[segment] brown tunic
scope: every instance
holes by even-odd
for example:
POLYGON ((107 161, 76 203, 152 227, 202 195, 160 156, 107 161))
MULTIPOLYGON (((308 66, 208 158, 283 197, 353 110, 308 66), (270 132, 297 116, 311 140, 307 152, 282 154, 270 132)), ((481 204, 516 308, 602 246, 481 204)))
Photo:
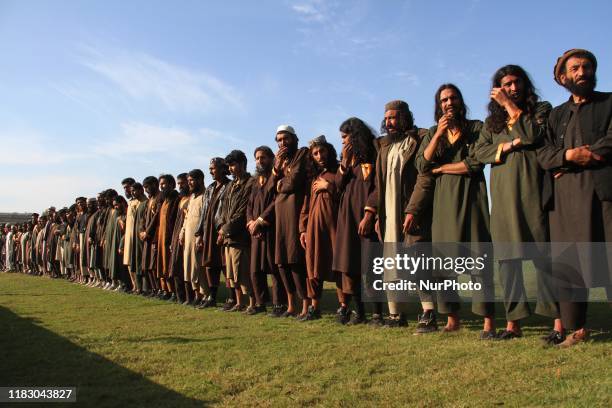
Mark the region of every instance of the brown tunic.
POLYGON ((216 217, 219 213, 219 204, 220 204, 229 184, 229 179, 218 183, 216 181, 209 185, 204 195, 204 207, 202 215, 203 219, 198 233, 202 235, 204 247, 202 258, 202 263, 204 267, 213 268, 220 268, 225 265, 225 261, 222 247, 217 244, 218 228, 216 217))
POLYGON ((270 176, 269 177, 259 176, 256 183, 253 186, 247 209, 247 220, 256 220, 260 217, 265 224, 259 228, 260 235, 251 238, 251 255, 250 270, 252 274, 261 271, 267 274, 271 274, 276 269, 274 252, 275 246, 275 212, 274 212, 276 192, 276 187, 274 178, 270 176))
POLYGON ((157 277, 169 277, 170 252, 170 246, 172 241, 172 237, 177 216, 177 207, 179 203, 179 197, 177 192, 172 190, 163 202, 160 209, 159 216, 159 225, 157 237, 157 277))
POLYGON ((171 240, 170 249, 170 262, 168 266, 168 277, 180 277, 182 280, 183 274, 183 248, 180 244, 180 234, 189 202, 189 196, 180 197, 176 211, 177 213, 171 240))
POLYGON ((307 273, 309 279, 315 279, 336 282, 335 274, 332 270, 333 250, 336 234, 336 226, 338 207, 337 192, 335 184, 336 172, 325 171, 312 182, 309 194, 303 205, 300 217, 300 233, 306 233, 306 248, 305 252, 307 273), (329 190, 314 193, 314 181, 322 179, 330 183, 329 190))
POLYGON ((282 174, 272 175, 276 185, 277 193, 275 201, 276 226, 275 241, 275 264, 280 265, 298 264, 303 262, 304 253, 299 241, 299 217, 307 189, 306 176, 306 165, 309 153, 307 148, 300 148, 290 160, 282 174))
POLYGON ((161 206, 160 199, 160 194, 158 193, 157 195, 148 199, 144 218, 139 231, 147 233, 143 244, 142 253, 142 262, 141 266, 143 271, 156 270, 157 266, 156 257, 157 253, 156 249, 157 245, 157 235, 159 224, 159 211, 161 206))
POLYGON ((358 233, 358 226, 364 216, 366 204, 375 192, 375 178, 374 165, 370 163, 354 165, 346 169, 339 169, 336 175, 336 185, 338 190, 342 192, 338 212, 332 269, 336 271, 347 274, 356 278, 361 276, 361 247, 362 241, 377 242, 378 238, 374 232, 365 237, 360 237, 358 233))
MULTIPOLYGON (((549 212, 550 230, 550 241, 560 243, 610 242, 612 238, 612 202, 598 183, 597 174, 609 170, 612 156, 612 94, 596 93, 592 99, 580 105, 575 104, 572 99, 553 110, 551 114, 545 144, 538 152, 538 161, 545 169, 564 172, 561 177, 554 179, 554 208, 549 212), (590 150, 604 158, 603 163, 589 167, 579 167, 565 161, 565 150, 589 144, 590 150)), ((562 244, 553 244, 552 253, 556 261, 575 266, 580 275, 578 287, 592 288, 612 285, 612 262, 610 258, 609 246, 601 245, 582 245, 570 246, 562 244)))

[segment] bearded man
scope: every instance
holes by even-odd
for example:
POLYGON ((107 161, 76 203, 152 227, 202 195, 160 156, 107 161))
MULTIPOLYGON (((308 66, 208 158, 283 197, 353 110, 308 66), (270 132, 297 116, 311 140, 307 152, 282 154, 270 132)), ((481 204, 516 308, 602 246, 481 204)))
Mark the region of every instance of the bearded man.
POLYGON ((307 294, 304 252, 299 240, 299 215, 302 208, 308 186, 307 177, 308 148, 298 148, 298 138, 292 126, 282 125, 277 128, 276 135, 276 141, 279 149, 276 155, 272 172, 277 192, 275 200, 276 227, 275 242, 275 261, 278 267, 288 298, 288 309, 283 313, 287 316, 296 316, 293 299, 295 292, 302 300, 302 308, 300 316, 304 316, 307 312, 309 302, 307 294))
POLYGON ((191 195, 180 236, 180 241, 183 246, 183 263, 186 298, 184 305, 198 306, 208 294, 208 285, 206 284, 202 266, 200 249, 196 244, 196 232, 199 228, 203 207, 204 173, 199 169, 194 169, 188 173, 188 184, 191 195))
POLYGON ((169 174, 164 174, 159 177, 161 206, 159 216, 159 224, 157 242, 157 261, 156 276, 160 281, 161 290, 163 291, 162 300, 176 301, 176 297, 174 285, 174 281, 170 276, 169 271, 170 257, 171 259, 170 247, 172 240, 172 236, 177 216, 177 209, 179 202, 179 193, 175 190, 176 182, 173 176, 169 174))
POLYGON ((274 205, 276 194, 276 187, 272 175, 272 168, 274 160, 274 152, 267 146, 261 146, 256 148, 254 153, 256 165, 256 181, 253 185, 247 208, 247 227, 251 236, 251 256, 250 271, 253 289, 257 305, 265 305, 269 297, 267 275, 271 275, 272 287, 272 310, 269 317, 279 317, 285 312, 286 294, 275 260, 274 252, 275 248, 275 218, 274 205))
MULTIPOLYGON (((385 104, 384 127, 387 133, 379 142, 380 146, 376 162, 376 188, 367 205, 363 222, 360 226, 360 234, 367 234, 373 230, 375 216, 377 215, 380 235, 385 243, 405 242, 409 244, 430 241, 431 213, 431 204, 433 189, 433 181, 430 175, 419 175, 414 162, 425 131, 421 131, 415 126, 413 116, 406 101, 395 100, 385 104)), ((432 294, 420 292, 423 314, 419 316, 417 331, 432 327, 437 327, 432 294)), ((407 326, 405 315, 396 299, 390 293, 388 302, 389 317, 385 324, 389 327, 407 326)), ((385 273, 385 279, 391 281, 400 279, 395 270, 385 273)))
POLYGON ((612 93, 595 91, 597 63, 596 57, 590 51, 582 49, 570 49, 557 60, 554 69, 554 80, 571 94, 569 100, 553 109, 549 117, 544 147, 538 151, 538 160, 542 167, 554 172, 554 206, 549 213, 550 231, 554 259, 553 274, 561 280, 559 287, 559 303, 562 328, 574 331, 564 339, 564 334, 555 327, 550 337, 554 340, 548 342, 564 348, 586 341, 589 333, 586 327, 588 288, 603 286, 607 289, 609 299, 611 294, 612 271, 611 260, 606 253, 606 246, 612 239, 612 127, 612 93), (590 252, 582 253, 574 251, 561 252, 555 242, 592 242, 590 252), (564 265, 577 265, 566 269, 564 265))
POLYGON ((176 180, 178 189, 179 201, 177 208, 177 213, 170 246, 170 263, 168 267, 169 279, 173 279, 174 283, 175 295, 179 304, 185 302, 185 283, 183 279, 183 248, 180 242, 180 234, 185 218, 189 201, 189 194, 188 177, 187 173, 182 173, 177 176, 176 180))
MULTIPOLYGON (((538 277, 547 275, 547 264, 543 257, 528 253, 521 244, 529 242, 546 242, 548 238, 548 225, 545 204, 546 200, 543 194, 545 177, 537 161, 536 149, 543 143, 548 115, 552 107, 548 102, 540 100, 526 71, 518 65, 507 65, 497 70, 493 76, 488 110, 489 114, 474 148, 476 160, 484 164, 491 164, 491 198, 490 229, 493 243, 515 243, 509 250, 496 250, 494 254, 499 266, 499 277, 503 292, 506 315, 506 328, 498 332, 497 339, 507 340, 523 336, 519 322, 531 314, 523 281, 522 260, 532 259, 538 277)), ((555 305, 538 302, 537 312, 554 318, 559 317, 555 305)))
POLYGON ((149 176, 144 179, 142 184, 147 194, 148 198, 145 215, 139 227, 139 238, 143 243, 141 267, 149 289, 151 297, 157 296, 161 296, 163 293, 160 288, 159 280, 156 278, 157 262, 156 258, 157 254, 159 218, 159 213, 161 205, 161 199, 159 191, 159 182, 157 178, 153 176, 149 176))
MULTIPOLYGON (((216 157, 210 160, 209 171, 213 181, 206 189, 203 196, 203 206, 199 228, 196 232, 196 246, 202 249, 202 265, 205 269, 206 282, 210 293, 198 307, 200 308, 215 307, 221 272, 225 267, 225 258, 222 246, 218 245, 217 240, 221 207, 220 205, 226 192, 230 181, 228 177, 229 171, 227 164, 223 158, 216 157)), ((227 280, 228 296, 223 307, 224 311, 234 307, 236 301, 235 292, 229 286, 227 280)))

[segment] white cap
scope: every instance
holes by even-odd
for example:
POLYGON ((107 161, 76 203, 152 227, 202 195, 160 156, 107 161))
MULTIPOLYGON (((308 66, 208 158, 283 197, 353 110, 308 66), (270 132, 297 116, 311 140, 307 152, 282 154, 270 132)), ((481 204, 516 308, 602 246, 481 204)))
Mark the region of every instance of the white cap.
POLYGON ((293 127, 289 125, 280 125, 277 129, 276 133, 285 132, 289 133, 295 136, 297 136, 293 127))

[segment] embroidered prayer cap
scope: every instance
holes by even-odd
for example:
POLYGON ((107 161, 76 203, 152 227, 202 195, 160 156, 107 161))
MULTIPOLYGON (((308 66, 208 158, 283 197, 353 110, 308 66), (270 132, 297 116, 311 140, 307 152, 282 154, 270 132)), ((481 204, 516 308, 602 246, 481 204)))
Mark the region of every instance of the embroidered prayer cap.
POLYGON ((293 127, 289 125, 279 125, 276 131, 277 134, 283 132, 284 132, 297 136, 293 127))
POLYGON ((399 100, 395 100, 388 102, 385 106, 385 112, 391 110, 396 110, 400 111, 409 112, 409 106, 405 101, 399 100))
POLYGON ((327 141, 325 136, 324 135, 320 135, 313 139, 309 142, 309 148, 311 148, 311 149, 316 146, 324 145, 328 145, 329 144, 327 141))
POLYGON ((597 62, 596 58, 593 53, 585 49, 570 49, 557 59, 557 61, 554 67, 554 79, 558 84, 563 86, 560 79, 561 72, 563 71, 564 66, 568 59, 578 54, 585 56, 592 61, 594 72, 597 68, 597 62))
POLYGON ((215 157, 211 159, 210 164, 211 165, 218 167, 222 167, 226 165, 226 163, 224 159, 220 157, 215 157))

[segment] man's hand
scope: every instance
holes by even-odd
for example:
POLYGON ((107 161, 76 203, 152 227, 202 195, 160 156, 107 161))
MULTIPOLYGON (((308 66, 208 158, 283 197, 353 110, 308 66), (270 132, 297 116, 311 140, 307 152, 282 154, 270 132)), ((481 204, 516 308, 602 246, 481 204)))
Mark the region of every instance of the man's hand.
POLYGON ((259 227, 259 222, 258 224, 257 220, 252 220, 247 223, 247 228, 251 236, 255 236, 257 234, 259 227))
POLYGON ((358 234, 361 236, 365 236, 369 234, 373 231, 374 223, 374 218, 373 214, 369 211, 366 211, 363 218, 359 224, 358 229, 358 234))
POLYGON ((305 234, 304 232, 300 234, 300 243, 304 250, 306 250, 306 232, 305 234))
POLYGON ((223 243, 223 236, 221 232, 220 233, 219 231, 218 236, 216 241, 217 245, 221 246, 223 243))
POLYGON ((492 99, 496 102, 501 106, 505 108, 509 106, 514 106, 514 102, 512 100, 503 88, 493 88, 490 94, 490 98, 492 99))
POLYGON ((353 158, 353 148, 352 143, 349 142, 344 145, 342 149, 342 161, 341 163, 342 167, 347 168, 351 165, 353 158))
POLYGON ((403 233, 405 234, 409 234, 410 231, 414 222, 414 216, 411 214, 407 214, 404 221, 403 226, 403 233))
POLYGON ((326 180, 322 178, 317 178, 315 182, 313 184, 315 194, 317 194, 322 191, 329 191, 330 183, 326 180))
POLYGON ((281 170, 282 170, 285 165, 285 161, 287 156, 288 151, 286 147, 281 147, 278 151, 275 157, 274 164, 274 168, 275 168, 277 172, 281 170))
POLYGON ((197 236, 196 239, 195 243, 196 247, 201 248, 203 247, 203 240, 201 236, 197 236))
POLYGON ((434 134, 434 138, 438 138, 446 134, 448 127, 449 118, 448 115, 444 114, 445 115, 442 115, 438 122, 437 127, 436 133, 434 134))
POLYGON ((558 179, 561 178, 564 174, 564 172, 562 171, 558 171, 554 173, 553 176, 554 179, 558 179))
POLYGON ((139 237, 141 241, 145 241, 147 237, 147 236, 146 232, 143 231, 139 233, 139 237))
POLYGON ((180 235, 179 238, 179 244, 182 246, 184 246, 185 240, 184 235, 180 235))
POLYGON ((577 147, 572 149, 568 149, 565 153, 566 160, 575 164, 582 167, 585 167, 593 165, 603 161, 602 157, 590 151, 588 144, 583 146, 577 147))

